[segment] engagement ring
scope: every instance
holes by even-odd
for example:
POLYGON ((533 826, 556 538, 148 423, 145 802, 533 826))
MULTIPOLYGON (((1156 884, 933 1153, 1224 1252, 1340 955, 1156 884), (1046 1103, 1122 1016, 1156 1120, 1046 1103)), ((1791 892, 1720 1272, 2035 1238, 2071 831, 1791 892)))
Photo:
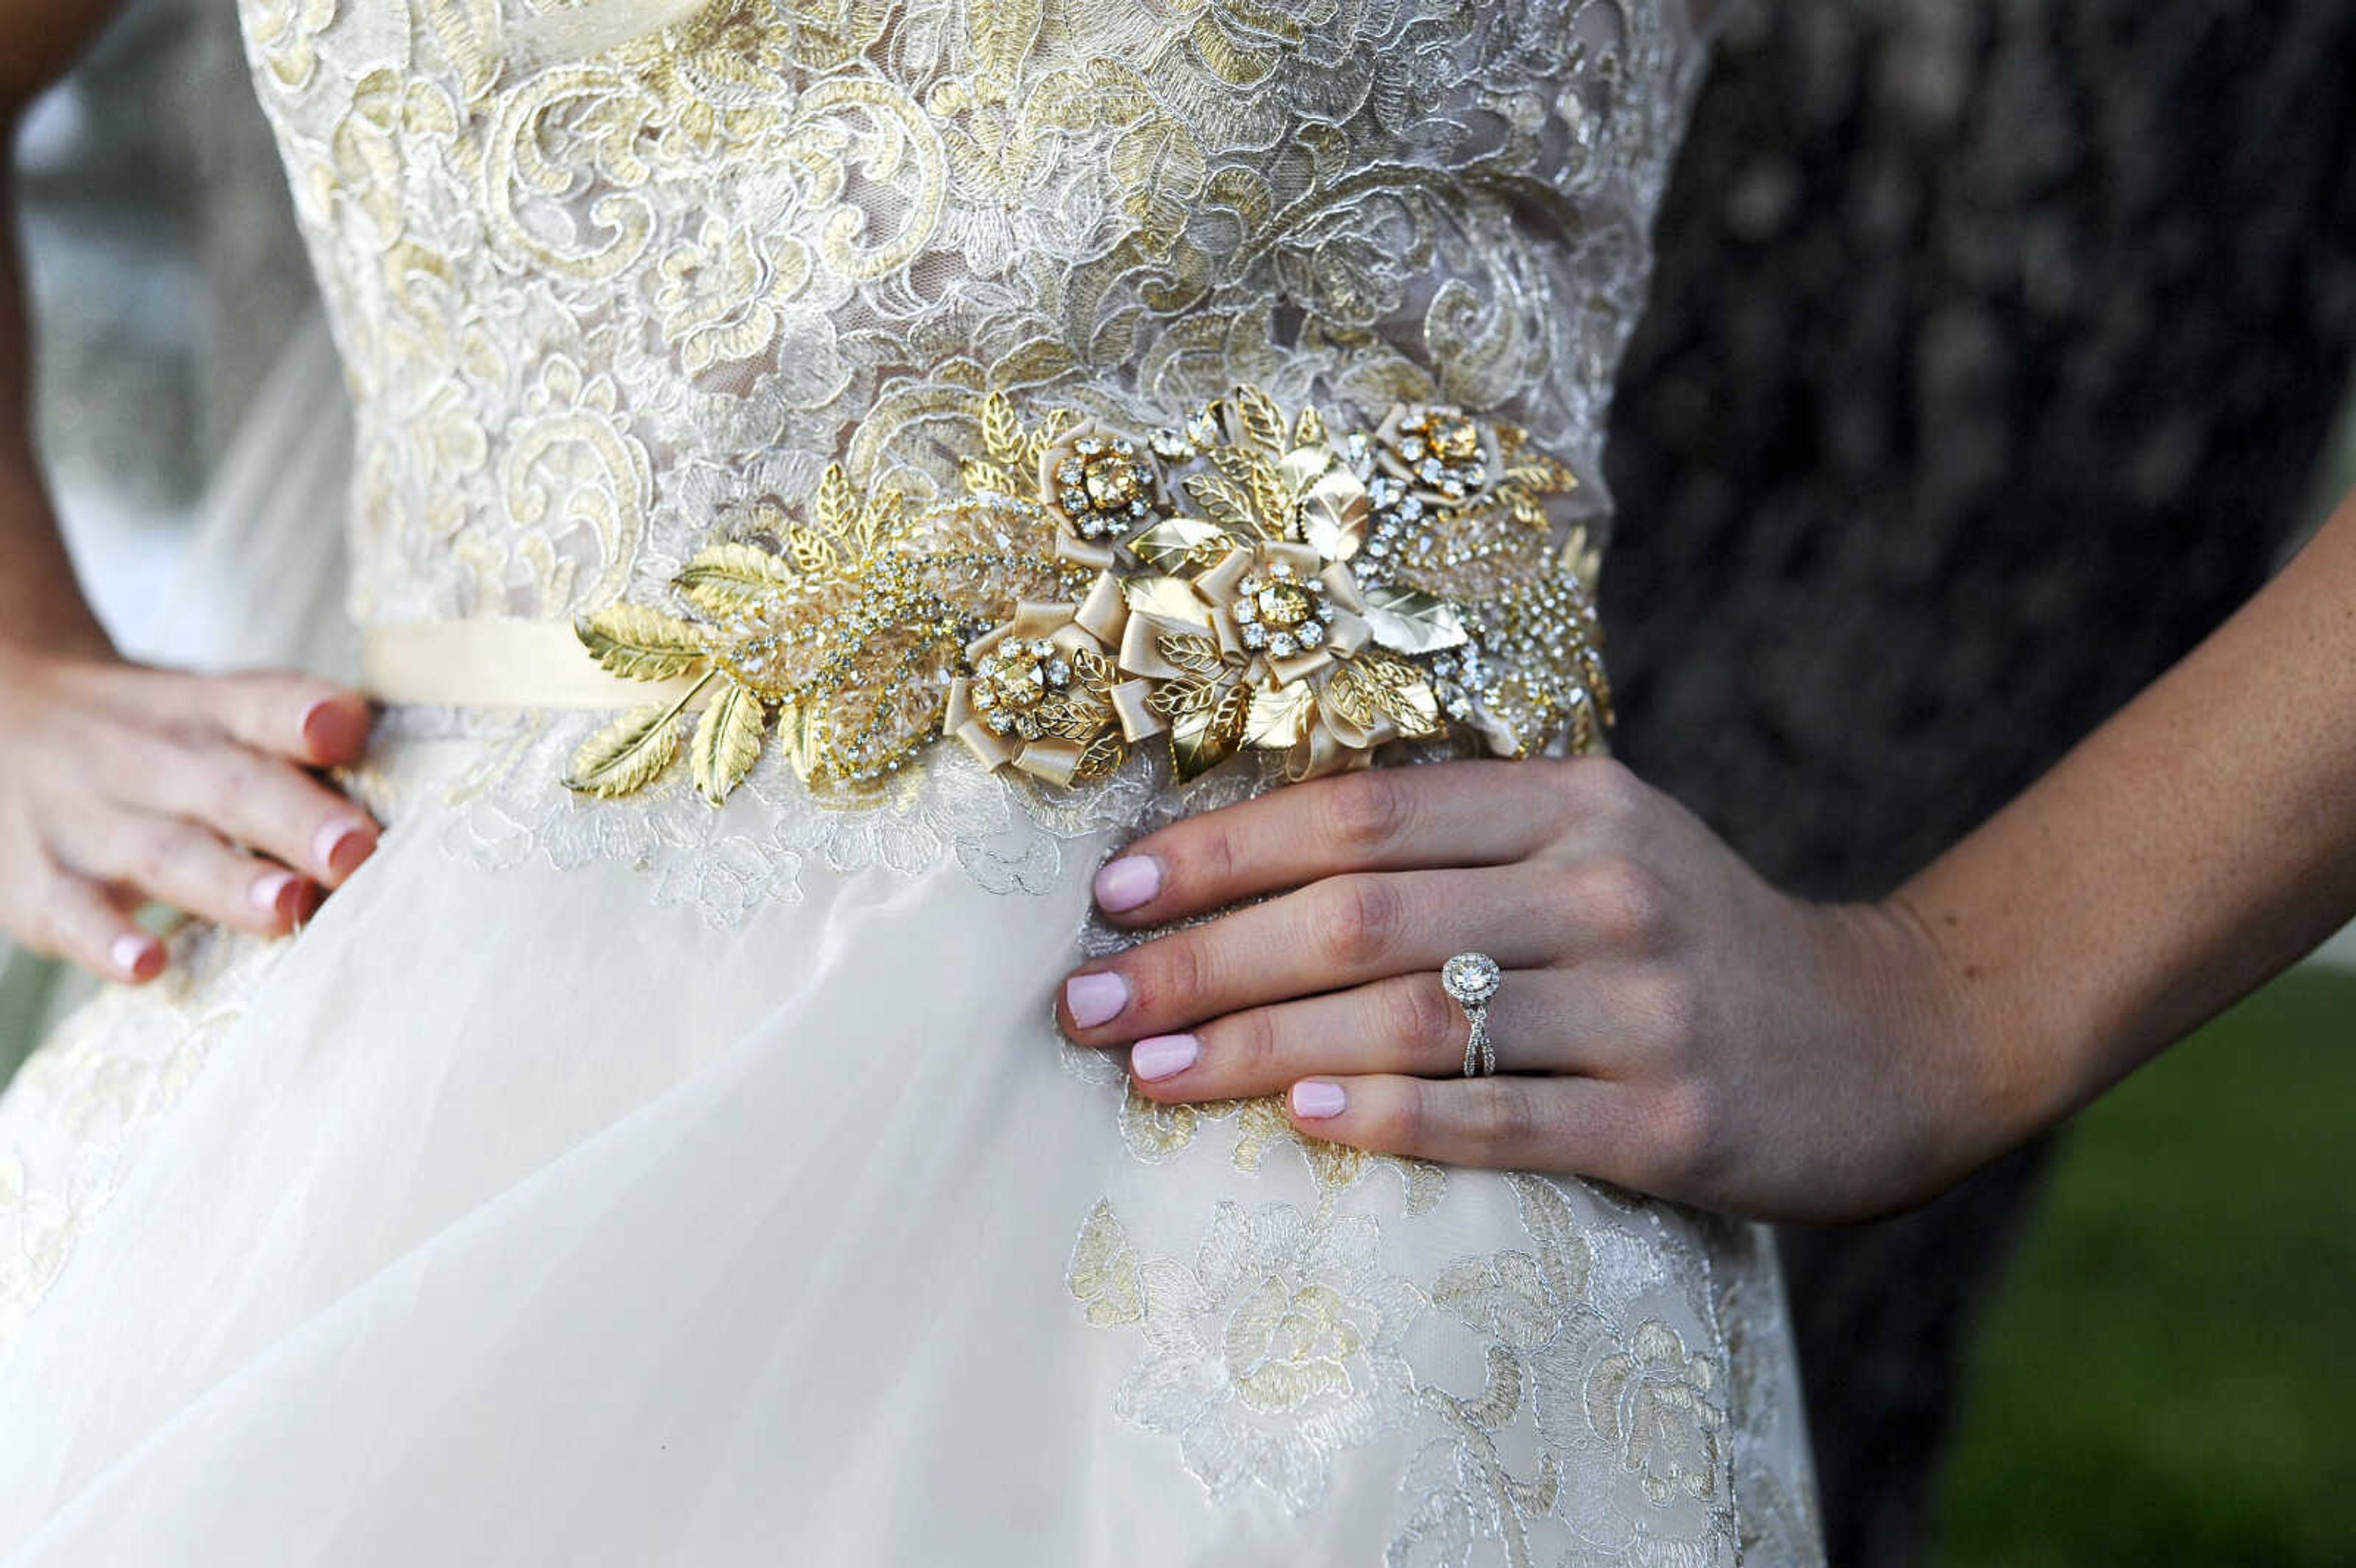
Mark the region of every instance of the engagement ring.
POLYGON ((1487 1029, 1488 1004, 1502 987, 1502 970, 1496 962, 1483 953, 1469 952, 1451 957, 1441 968, 1441 982, 1446 993, 1462 1007, 1471 1025, 1462 1072, 1467 1077, 1492 1075, 1496 1072, 1496 1059, 1487 1029))

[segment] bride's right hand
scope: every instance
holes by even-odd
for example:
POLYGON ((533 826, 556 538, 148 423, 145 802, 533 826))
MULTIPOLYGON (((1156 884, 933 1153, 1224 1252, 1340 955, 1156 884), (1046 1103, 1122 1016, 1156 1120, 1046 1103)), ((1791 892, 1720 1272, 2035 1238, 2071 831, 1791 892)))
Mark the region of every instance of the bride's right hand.
POLYGON ((290 930, 374 850, 379 830, 365 812, 306 770, 357 761, 365 745, 370 717, 364 699, 328 681, 294 673, 203 676, 156 669, 84 652, 65 656, 0 645, 0 926, 31 950, 68 958, 109 980, 145 982, 165 968, 165 946, 131 917, 148 900, 246 931, 273 935, 290 930))

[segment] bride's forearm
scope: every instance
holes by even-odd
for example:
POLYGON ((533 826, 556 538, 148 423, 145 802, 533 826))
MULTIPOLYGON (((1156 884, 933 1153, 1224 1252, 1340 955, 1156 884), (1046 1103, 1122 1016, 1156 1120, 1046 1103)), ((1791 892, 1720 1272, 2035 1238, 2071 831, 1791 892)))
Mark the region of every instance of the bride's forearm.
POLYGON ((15 236, 13 189, 5 159, 0 159, 0 650, 11 645, 102 656, 112 648, 80 587, 42 481, 31 441, 28 337, 15 236))
POLYGON ((46 0, 15 11, 0 27, 0 645, 37 646, 65 654, 110 655, 112 645, 85 598, 63 542, 35 454, 31 425, 30 337, 22 284, 11 153, 20 111, 68 62, 113 8, 104 5, 80 6, 46 0))
POLYGON ((2073 750, 2041 780, 1893 895, 1936 946, 1980 1054, 1987 1104, 2007 1142, 2053 1122, 2303 955, 2356 912, 2356 496, 2351 496, 2278 577, 2185 659, 2073 750))

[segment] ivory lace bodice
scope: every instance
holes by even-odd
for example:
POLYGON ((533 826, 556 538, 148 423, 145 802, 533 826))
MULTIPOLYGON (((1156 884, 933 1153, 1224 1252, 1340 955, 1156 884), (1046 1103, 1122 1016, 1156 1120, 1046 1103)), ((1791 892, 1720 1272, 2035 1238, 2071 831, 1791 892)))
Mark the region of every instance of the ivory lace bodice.
POLYGON ((1591 537, 1602 507, 1596 465, 1613 366, 1642 302, 1650 221, 1701 50, 1672 0, 731 0, 591 59, 525 66, 512 41, 523 9, 494 0, 242 0, 255 77, 282 147, 358 409, 352 605, 361 624, 481 616, 563 619, 663 583, 731 507, 807 505, 829 463, 921 501, 952 485, 986 390, 1050 398, 1135 426, 1247 379, 1285 400, 1362 410, 1431 399, 1512 420, 1579 475, 1591 537))

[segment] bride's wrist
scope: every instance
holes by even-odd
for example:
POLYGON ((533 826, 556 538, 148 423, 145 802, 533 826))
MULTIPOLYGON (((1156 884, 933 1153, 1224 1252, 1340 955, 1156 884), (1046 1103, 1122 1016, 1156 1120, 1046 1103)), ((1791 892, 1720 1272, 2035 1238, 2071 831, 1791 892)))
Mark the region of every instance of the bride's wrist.
POLYGON ((1872 905, 1901 955, 1897 965, 1907 977, 1903 1026, 1926 1070, 1925 1079, 1944 1103, 1934 1108, 1943 1130, 1953 1141, 1952 1156, 1963 1169, 1969 1169, 2037 1136, 2069 1114, 2072 1102, 2068 1051, 2058 1046, 2056 1024, 2031 999, 2016 996, 2000 976, 1958 956, 1909 889, 1901 889, 1872 905))

